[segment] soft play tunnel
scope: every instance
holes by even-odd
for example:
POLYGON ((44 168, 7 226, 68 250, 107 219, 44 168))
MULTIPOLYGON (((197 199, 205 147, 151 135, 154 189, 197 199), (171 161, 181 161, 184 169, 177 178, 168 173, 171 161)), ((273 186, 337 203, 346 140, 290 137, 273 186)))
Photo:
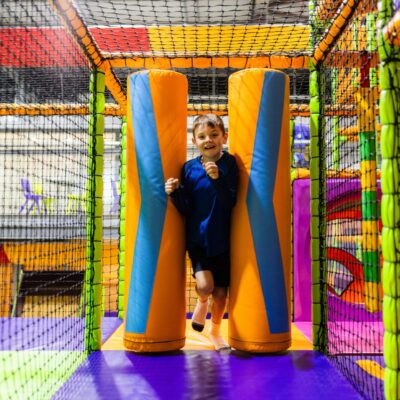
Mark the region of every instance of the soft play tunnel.
POLYGON ((185 259, 184 226, 183 219, 167 198, 164 189, 164 181, 170 177, 179 177, 181 167, 186 160, 187 120, 187 81, 184 75, 172 71, 150 70, 131 75, 128 79, 127 140, 126 217, 125 326, 124 343, 127 348, 136 351, 152 352, 176 350, 184 346, 185 340, 185 259))
POLYGON ((236 349, 254 352, 273 352, 287 349, 291 343, 290 322, 291 210, 290 183, 289 96, 289 79, 285 74, 275 70, 257 69, 240 70, 229 78, 229 129, 230 151, 236 157, 239 168, 239 182, 238 201, 232 216, 231 269, 231 280, 229 310, 229 344, 236 349))

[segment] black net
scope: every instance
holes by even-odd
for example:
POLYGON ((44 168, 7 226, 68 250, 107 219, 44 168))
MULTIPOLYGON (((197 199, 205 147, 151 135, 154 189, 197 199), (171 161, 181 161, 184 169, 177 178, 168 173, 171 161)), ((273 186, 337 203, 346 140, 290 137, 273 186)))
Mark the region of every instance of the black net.
MULTIPOLYGON (((195 114, 213 112, 223 115, 225 126, 230 126, 227 105, 229 75, 244 68, 258 67, 279 69, 290 75, 290 98, 293 129, 293 179, 310 177, 310 61, 320 37, 338 39, 334 46, 328 45, 321 65, 323 78, 320 121, 326 149, 323 161, 327 171, 322 180, 327 189, 320 196, 326 199, 326 208, 321 208, 320 217, 327 230, 320 242, 322 246, 322 299, 326 298, 320 332, 327 336, 326 348, 337 366, 367 398, 382 398, 382 327, 380 305, 380 286, 379 153, 375 150, 379 141, 379 122, 377 118, 378 80, 375 35, 376 3, 361 1, 344 26, 338 21, 332 26, 336 12, 346 5, 333 0, 316 3, 317 21, 310 18, 308 1, 187 0, 113 1, 28 0, 23 2, 5 1, 0 2, 0 106, 1 162, 4 172, 1 177, 0 217, 0 313, 0 391, 6 398, 25 397, 28 392, 39 398, 48 398, 76 367, 84 355, 85 308, 86 232, 88 221, 88 188, 92 178, 88 174, 88 166, 94 155, 89 152, 89 70, 100 66, 105 72, 106 89, 103 186, 103 311, 105 316, 114 316, 122 307, 120 288, 123 284, 119 264, 121 189, 121 128, 126 106, 126 78, 133 72, 149 68, 171 69, 185 74, 189 81, 188 159, 197 155, 191 144, 191 125, 195 114), (43 382, 43 364, 58 371, 43 382), (46 350, 63 350, 62 357, 46 350), (368 86, 361 77, 369 76, 368 86)), ((196 301, 193 279, 188 265, 187 313, 192 312, 196 301)), ((302 271, 294 269, 294 298, 297 290, 296 281, 305 269, 310 270, 310 259, 304 258, 302 271)), ((309 299, 306 308, 311 320, 311 305, 309 299)), ((300 230, 294 229, 294 247, 300 230)))
POLYGON ((59 25, 58 19, 46 2, 4 2, 0 4, 1 23, 0 78, 1 82, 0 95, 1 110, 0 117, 0 161, 2 173, 0 179, 0 367, 0 397, 5 399, 20 398, 49 398, 83 360, 85 353, 85 301, 84 276, 86 268, 86 205, 89 200, 85 196, 88 178, 88 116, 74 115, 66 109, 89 104, 89 73, 88 64, 74 42, 59 25))
POLYGON ((324 177, 326 209, 320 214, 326 224, 324 258, 322 262, 323 287, 326 291, 326 308, 327 350, 333 362, 365 397, 373 399, 383 398, 383 334, 381 269, 382 261, 380 241, 381 237, 380 201, 381 197, 379 144, 380 136, 379 109, 379 84, 376 36, 376 10, 364 8, 362 4, 355 12, 332 50, 332 54, 340 54, 340 58, 329 57, 324 64, 325 87, 322 128, 325 132, 326 173, 324 177))
POLYGON ((121 139, 122 119, 119 117, 113 117, 109 116, 105 118, 104 143, 104 160, 103 183, 103 251, 102 259, 103 293, 104 313, 105 317, 114 317, 118 316, 119 264, 120 212, 121 194, 121 180, 120 176, 121 158, 121 139))

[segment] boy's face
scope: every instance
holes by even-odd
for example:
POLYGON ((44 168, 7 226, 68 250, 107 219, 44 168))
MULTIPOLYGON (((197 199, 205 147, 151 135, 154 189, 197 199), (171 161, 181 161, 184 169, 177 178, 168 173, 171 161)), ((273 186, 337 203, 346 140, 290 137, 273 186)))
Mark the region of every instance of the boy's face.
POLYGON ((216 161, 220 158, 223 146, 227 142, 228 135, 226 133, 225 136, 219 127, 211 127, 206 124, 198 126, 195 131, 194 136, 192 139, 193 144, 196 146, 200 153, 203 157, 203 161, 216 161))

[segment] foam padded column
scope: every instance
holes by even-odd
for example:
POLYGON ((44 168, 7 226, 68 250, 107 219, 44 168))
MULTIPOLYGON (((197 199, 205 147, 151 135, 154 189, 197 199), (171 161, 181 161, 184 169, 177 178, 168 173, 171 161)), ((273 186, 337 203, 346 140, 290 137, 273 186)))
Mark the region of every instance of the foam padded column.
POLYGON ((232 74, 229 80, 229 141, 230 151, 237 159, 239 170, 239 181, 238 200, 232 214, 231 260, 231 279, 229 309, 229 344, 236 349, 253 352, 275 352, 287 349, 291 343, 290 320, 291 221, 290 148, 289 79, 285 74, 279 71, 263 69, 248 69, 232 74))
POLYGON ((171 202, 167 198, 164 188, 165 180, 171 177, 180 177, 180 170, 186 159, 187 123, 187 97, 188 89, 187 80, 184 75, 172 71, 150 70, 128 76, 127 137, 126 218, 126 245, 125 252, 126 260, 125 283, 125 321, 124 344, 128 349, 141 352, 155 352, 177 350, 185 345, 185 241, 183 220, 171 202))

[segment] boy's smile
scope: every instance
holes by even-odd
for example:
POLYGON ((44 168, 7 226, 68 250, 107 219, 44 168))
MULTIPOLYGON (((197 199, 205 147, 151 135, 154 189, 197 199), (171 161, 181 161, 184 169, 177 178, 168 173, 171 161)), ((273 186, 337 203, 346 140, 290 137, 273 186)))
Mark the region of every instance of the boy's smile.
POLYGON ((203 162, 212 161, 217 161, 221 156, 223 146, 227 141, 227 134, 223 134, 223 133, 219 127, 211 127, 205 124, 198 126, 192 139, 193 144, 197 147, 199 151, 203 158, 203 162))

